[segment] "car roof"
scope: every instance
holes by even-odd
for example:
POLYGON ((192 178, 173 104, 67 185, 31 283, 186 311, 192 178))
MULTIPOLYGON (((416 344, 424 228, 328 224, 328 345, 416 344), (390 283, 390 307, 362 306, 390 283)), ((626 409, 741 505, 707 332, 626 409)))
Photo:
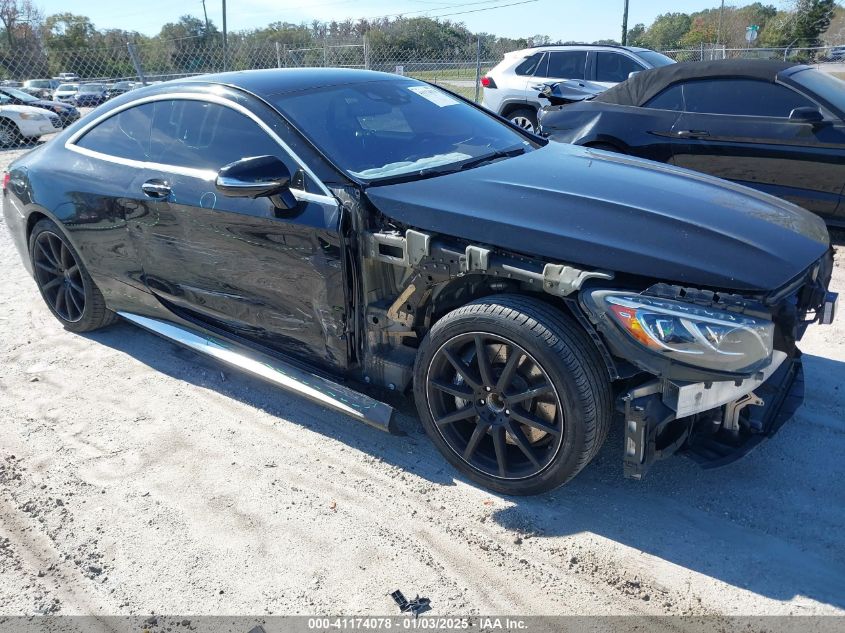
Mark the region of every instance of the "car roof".
POLYGON ((328 68, 291 68, 289 69, 269 69, 240 71, 202 75, 166 83, 170 85, 200 82, 226 85, 241 89, 263 98, 281 94, 328 86, 378 81, 401 80, 401 75, 356 69, 328 68))
POLYGON ((568 44, 549 44, 537 45, 518 50, 512 52, 516 53, 540 50, 554 50, 571 48, 578 49, 586 48, 589 49, 614 49, 623 50, 631 52, 652 52, 651 49, 641 47, 625 46, 617 44, 598 44, 576 43, 568 44))
POLYGON ((595 97, 594 101, 619 105, 642 106, 666 88, 678 82, 695 79, 726 78, 752 79, 773 82, 781 72, 801 65, 795 63, 776 60, 730 59, 698 62, 684 62, 646 70, 639 73, 595 97))

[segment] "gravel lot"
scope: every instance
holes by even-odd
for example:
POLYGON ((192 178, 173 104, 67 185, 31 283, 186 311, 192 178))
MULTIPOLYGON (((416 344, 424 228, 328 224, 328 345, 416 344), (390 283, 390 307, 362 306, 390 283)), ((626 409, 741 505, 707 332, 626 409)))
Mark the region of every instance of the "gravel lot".
MULTIPOLYGON (((703 471, 681 457, 658 464, 643 483, 622 479, 620 432, 612 434, 598 458, 568 486, 543 497, 512 499, 490 494, 456 477, 425 437, 409 406, 403 406, 398 419, 407 436, 391 437, 209 362, 125 323, 85 337, 65 332, 43 305, 34 283, 25 273, 4 226, 0 231, 0 615, 43 613, 80 614, 394 614, 390 591, 430 597, 434 614, 845 614, 845 387, 845 316, 832 327, 813 327, 804 341, 808 399, 796 418, 746 459, 720 470, 703 471)), ((833 289, 845 293, 845 265, 838 259, 833 289)), ((3 168, 24 150, 0 152, 3 168)))

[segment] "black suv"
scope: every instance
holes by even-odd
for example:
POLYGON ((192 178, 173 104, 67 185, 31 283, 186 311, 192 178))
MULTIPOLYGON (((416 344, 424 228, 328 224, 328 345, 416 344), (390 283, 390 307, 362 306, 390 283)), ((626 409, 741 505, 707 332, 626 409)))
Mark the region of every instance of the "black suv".
POLYGON ((457 96, 425 83, 389 74, 341 69, 296 69, 241 72, 197 77, 139 89, 117 97, 88 119, 11 164, 4 196, 5 221, 49 308, 69 331, 82 332, 106 326, 119 317, 379 428, 393 430, 392 408, 376 399, 381 390, 413 394, 424 429, 446 458, 470 479, 501 492, 516 494, 542 493, 571 479, 597 454, 614 419, 624 428, 623 457, 626 475, 640 479, 654 460, 680 450, 707 464, 726 463, 774 432, 801 401, 802 371, 797 341, 811 322, 830 322, 837 301, 827 290, 833 259, 825 225, 819 218, 785 201, 723 181, 640 159, 544 141, 457 96))

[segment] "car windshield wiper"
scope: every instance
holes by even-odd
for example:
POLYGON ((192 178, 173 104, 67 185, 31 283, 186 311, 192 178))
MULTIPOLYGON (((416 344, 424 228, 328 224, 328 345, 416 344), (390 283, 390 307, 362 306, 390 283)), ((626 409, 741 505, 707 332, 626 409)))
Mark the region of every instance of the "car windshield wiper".
POLYGON ((511 157, 523 154, 526 150, 522 145, 505 150, 499 150, 461 162, 451 163, 441 166, 420 169, 372 180, 368 185, 375 186, 394 184, 444 175, 479 166, 499 159, 511 157))
POLYGON ((499 150, 470 160, 460 164, 459 169, 462 170, 473 168, 499 159, 517 156, 525 153, 525 147, 521 146, 505 150, 499 150))

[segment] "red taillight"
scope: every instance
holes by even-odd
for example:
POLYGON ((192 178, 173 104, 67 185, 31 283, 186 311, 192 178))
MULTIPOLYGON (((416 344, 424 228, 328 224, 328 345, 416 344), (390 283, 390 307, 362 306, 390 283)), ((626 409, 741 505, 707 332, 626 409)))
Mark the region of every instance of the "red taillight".
POLYGON ((4 190, 5 191, 10 180, 10 173, 8 172, 4 172, 2 180, 2 190, 4 190))
POLYGON ((490 77, 484 75, 481 79, 481 83, 483 87, 493 89, 497 88, 495 81, 490 77))

